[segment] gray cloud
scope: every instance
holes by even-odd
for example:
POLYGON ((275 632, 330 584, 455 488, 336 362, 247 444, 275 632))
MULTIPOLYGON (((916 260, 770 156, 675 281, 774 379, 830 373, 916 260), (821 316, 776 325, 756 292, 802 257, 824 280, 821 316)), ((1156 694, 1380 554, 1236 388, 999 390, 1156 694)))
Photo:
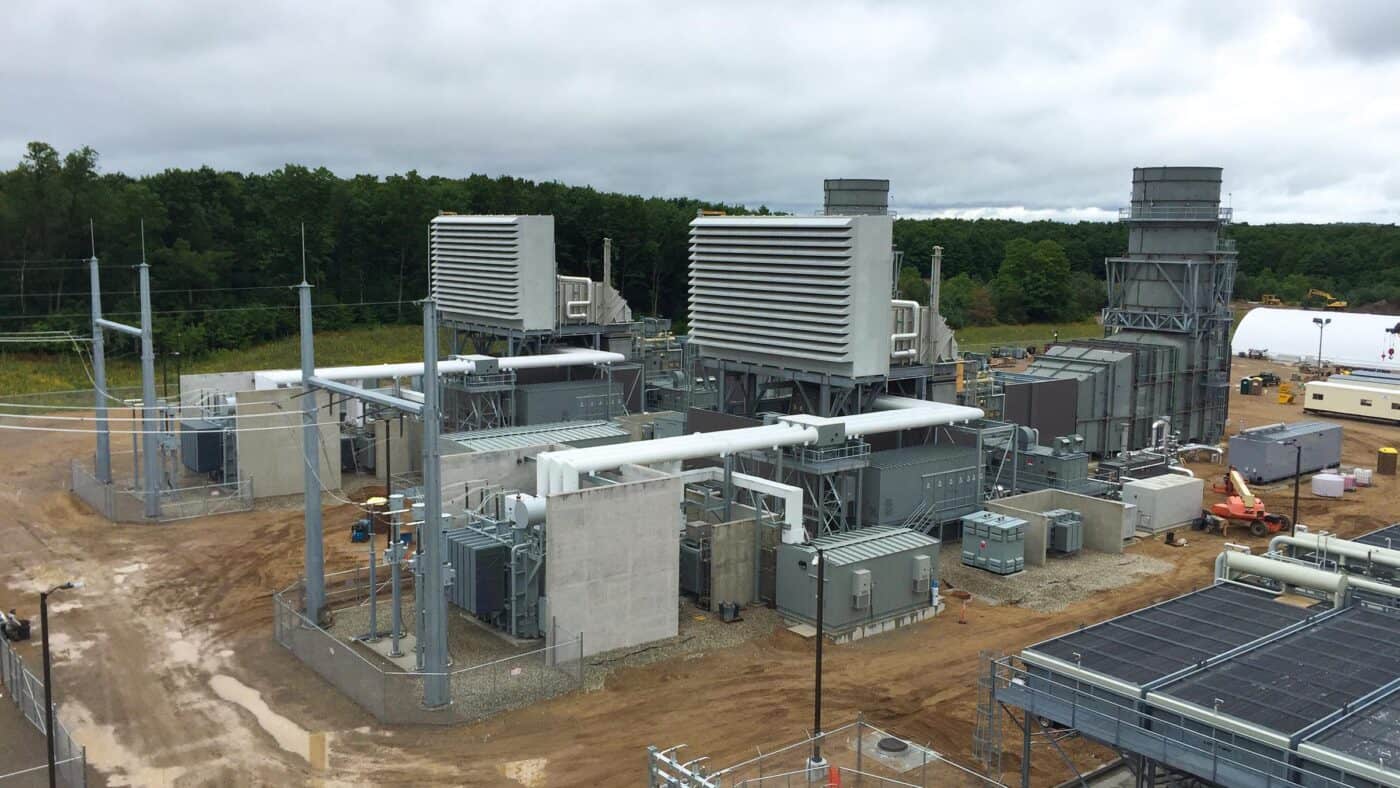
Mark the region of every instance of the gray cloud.
POLYGON ((1251 221, 1395 220, 1397 212, 1400 59, 1387 56, 1387 33, 1396 29, 1394 4, 1166 3, 1145 7, 1083 3, 706 3, 365 3, 345 11, 320 5, 269 1, 237 4, 196 2, 141 6, 54 2, 13 9, 0 35, 0 164, 11 165, 31 138, 65 149, 88 143, 103 153, 104 168, 135 173, 202 164, 260 172, 293 162, 353 173, 510 174, 647 194, 687 195, 809 212, 817 206, 823 176, 889 177, 901 213, 1036 218, 1103 218, 1126 200, 1132 165, 1194 163, 1224 166, 1239 218, 1251 221))

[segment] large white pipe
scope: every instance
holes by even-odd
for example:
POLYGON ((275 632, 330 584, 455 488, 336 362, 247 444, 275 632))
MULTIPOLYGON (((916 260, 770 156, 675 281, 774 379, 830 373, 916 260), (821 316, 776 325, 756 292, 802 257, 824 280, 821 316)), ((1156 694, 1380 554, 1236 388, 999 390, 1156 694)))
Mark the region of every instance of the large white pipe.
POLYGON ((1367 545, 1332 536, 1326 536, 1310 533, 1300 533, 1295 536, 1279 535, 1270 540, 1269 546, 1270 552, 1282 552, 1283 546, 1289 546, 1344 558, 1353 562, 1363 561, 1400 569, 1400 551, 1377 546, 1367 545))
POLYGON ((895 396, 880 396, 875 401, 875 407, 886 410, 844 417, 784 416, 775 424, 650 440, 537 454, 537 495, 577 490, 580 474, 612 469, 625 464, 645 465, 727 455, 732 453, 807 444, 818 439, 820 427, 841 424, 848 437, 946 425, 981 418, 984 414, 981 409, 895 396))
POLYGON ((920 337, 920 305, 916 301, 895 299, 890 302, 893 308, 906 310, 911 314, 912 329, 908 332, 892 333, 891 338, 891 358, 899 359, 916 357, 918 353, 918 341, 920 337), (910 342, 910 347, 898 350, 892 348, 896 347, 902 342, 910 342))
MULTIPOLYGON (((800 488, 747 474, 731 473, 730 478, 732 484, 737 487, 781 498, 783 502, 783 525, 781 537, 783 543, 798 544, 805 541, 805 531, 803 523, 803 492, 800 488)), ((703 467, 680 473, 682 481, 688 483, 700 481, 724 481, 724 469, 716 466, 703 467)))
POLYGON ((1344 574, 1329 572, 1305 566, 1234 551, 1224 551, 1216 559, 1216 577, 1220 580, 1230 581, 1237 574, 1248 574, 1277 580, 1286 585, 1305 587, 1332 594, 1334 606, 1341 606, 1344 601, 1350 578, 1344 574))
MULTIPOLYGON (((623 354, 580 348, 570 348, 563 352, 528 356, 501 357, 497 359, 500 369, 552 368, 587 365, 619 363, 625 361, 623 354)), ((371 380, 422 376, 424 363, 416 362, 317 368, 314 375, 323 379, 336 381, 357 380, 371 380)), ((254 373, 255 388, 260 390, 300 384, 302 380, 301 370, 260 370, 254 373)), ((437 361, 438 374, 474 374, 478 360, 493 358, 488 356, 474 355, 437 361)))

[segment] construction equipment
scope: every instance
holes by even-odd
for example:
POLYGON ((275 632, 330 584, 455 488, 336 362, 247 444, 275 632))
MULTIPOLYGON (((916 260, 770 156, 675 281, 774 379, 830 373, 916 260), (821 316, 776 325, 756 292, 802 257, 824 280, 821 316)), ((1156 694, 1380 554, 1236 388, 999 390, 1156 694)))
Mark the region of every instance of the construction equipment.
POLYGON ((1290 381, 1278 382, 1277 399, 1277 404, 1290 405, 1295 404, 1296 396, 1294 386, 1290 381))
POLYGON ((361 543, 368 542, 370 538, 372 530, 372 522, 370 518, 362 518, 353 523, 351 528, 350 537, 352 543, 361 543))
POLYGON ((1282 306, 1284 303, 1276 294, 1262 294, 1260 298, 1260 304, 1267 306, 1282 306))
POLYGON ((1343 300, 1338 299, 1328 292, 1317 289, 1310 289, 1307 294, 1307 298, 1317 298, 1323 301, 1324 307, 1329 310, 1345 310, 1348 306, 1348 302, 1343 300))
POLYGON ((1248 524, 1251 535, 1260 537, 1289 529, 1292 520, 1285 515, 1268 512, 1263 500, 1254 495, 1239 472, 1232 467, 1225 476, 1222 484, 1212 486, 1214 491, 1226 495, 1226 501, 1211 505, 1211 513, 1218 517, 1248 524))
POLYGON ((1281 379, 1276 373, 1266 371, 1260 373, 1256 376, 1265 388, 1275 387, 1280 385, 1281 379))

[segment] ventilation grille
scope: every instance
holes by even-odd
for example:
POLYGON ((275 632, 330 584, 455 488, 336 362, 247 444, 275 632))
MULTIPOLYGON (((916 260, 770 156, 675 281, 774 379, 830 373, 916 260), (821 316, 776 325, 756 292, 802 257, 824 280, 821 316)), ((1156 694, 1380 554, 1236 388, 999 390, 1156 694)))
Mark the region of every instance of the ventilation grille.
POLYGON ((864 332, 874 325, 885 326, 874 333, 885 333, 884 368, 888 367, 889 222, 883 228, 859 218, 772 218, 706 217, 691 223, 690 304, 692 337, 709 355, 763 361, 790 368, 853 373, 855 357, 882 351, 860 346, 864 332), (882 310, 878 298, 874 302, 878 314, 871 315, 868 291, 884 290, 882 310))
POLYGON ((530 329, 553 329, 554 296, 553 219, 546 216, 439 216, 430 221, 430 247, 432 292, 444 313, 491 325, 530 329))

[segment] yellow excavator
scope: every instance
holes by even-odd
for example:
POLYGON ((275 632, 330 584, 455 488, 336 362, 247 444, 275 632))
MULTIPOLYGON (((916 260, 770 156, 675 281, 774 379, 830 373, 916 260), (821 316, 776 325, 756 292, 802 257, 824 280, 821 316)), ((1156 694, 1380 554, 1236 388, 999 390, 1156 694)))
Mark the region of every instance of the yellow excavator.
POLYGON ((1307 296, 1309 298, 1317 298, 1322 300, 1324 307, 1329 310, 1344 310, 1349 306, 1347 301, 1338 299, 1328 292, 1313 288, 1309 290, 1307 296))

